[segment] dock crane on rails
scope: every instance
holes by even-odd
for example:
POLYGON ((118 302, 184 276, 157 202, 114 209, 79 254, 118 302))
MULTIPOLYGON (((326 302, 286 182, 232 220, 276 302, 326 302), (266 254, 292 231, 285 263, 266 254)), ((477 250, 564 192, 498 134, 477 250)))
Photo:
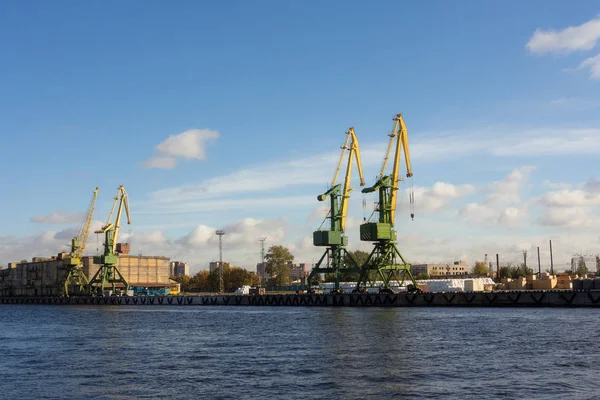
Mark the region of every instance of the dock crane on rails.
POLYGON ((85 293, 89 283, 88 279, 83 271, 82 260, 87 242, 98 192, 98 186, 93 192, 92 199, 88 208, 87 216, 78 231, 75 237, 72 238, 71 245, 71 250, 69 256, 63 259, 63 263, 68 268, 64 283, 64 295, 69 297, 69 287, 73 286, 77 287, 80 294, 85 293))
POLYGON ((309 287, 312 279, 318 273, 329 273, 333 274, 335 284, 334 292, 339 293, 340 289, 340 272, 344 271, 360 273, 361 269, 354 259, 345 247, 349 239, 344 235, 345 225, 351 189, 350 185, 353 159, 356 159, 360 180, 360 186, 365 186, 364 182, 358 141, 353 126, 346 133, 346 140, 342 150, 332 182, 331 188, 324 193, 317 196, 318 201, 325 201, 328 197, 330 201, 330 209, 324 221, 330 219, 330 230, 318 230, 313 233, 313 245, 318 246, 327 246, 326 250, 317 263, 308 278, 309 287), (336 183, 346 152, 348 153, 346 172, 343 186, 336 183))
MULTIPOLYGON (((361 268, 361 272, 354 291, 359 293, 365 290, 367 283, 372 287, 376 280, 383 281, 381 292, 391 293, 390 282, 395 279, 402 286, 407 277, 411 282, 407 287, 408 291, 419 291, 416 281, 410 270, 410 266, 403 257, 396 246, 395 217, 399 185, 399 181, 404 180, 399 175, 400 154, 403 146, 406 166, 407 170, 406 177, 410 179, 413 175, 411 167, 407 130, 402 115, 398 113, 394 119, 394 128, 391 134, 389 143, 378 180, 372 187, 364 188, 361 193, 370 193, 378 191, 378 201, 375 209, 379 217, 378 222, 367 222, 360 225, 360 240, 365 241, 374 241, 374 247, 367 260, 361 268), (394 162, 391 174, 384 175, 388 159, 395 142, 394 162)), ((411 187, 409 195, 411 210, 411 218, 414 219, 414 192, 411 187)))
POLYGON ((92 294, 103 294, 106 286, 110 284, 113 292, 115 294, 116 284, 120 283, 124 285, 124 290, 127 290, 128 284, 126 280, 117 268, 118 256, 116 252, 116 247, 123 208, 125 209, 127 220, 127 224, 131 224, 130 214, 128 200, 128 195, 122 184, 117 188, 117 194, 114 199, 113 205, 106 224, 99 230, 94 233, 105 235, 103 255, 93 257, 94 263, 100 265, 98 270, 89 282, 89 292, 92 294), (116 219, 114 223, 111 222, 115 209, 117 210, 116 219))

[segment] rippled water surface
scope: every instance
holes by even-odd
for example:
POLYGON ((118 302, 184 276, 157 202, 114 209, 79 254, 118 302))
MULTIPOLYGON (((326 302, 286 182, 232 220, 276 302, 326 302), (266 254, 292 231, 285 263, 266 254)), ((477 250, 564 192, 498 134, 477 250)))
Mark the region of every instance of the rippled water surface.
POLYGON ((340 308, 247 307, 74 306, 0 305, 0 399, 130 399, 134 398, 215 399, 294 399, 435 398, 599 398, 597 374, 600 369, 600 311, 585 309, 340 308))

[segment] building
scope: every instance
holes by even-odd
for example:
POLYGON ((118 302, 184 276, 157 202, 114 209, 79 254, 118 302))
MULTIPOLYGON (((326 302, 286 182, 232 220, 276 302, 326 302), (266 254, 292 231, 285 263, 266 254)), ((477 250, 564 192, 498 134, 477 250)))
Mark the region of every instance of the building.
POLYGON ((304 279, 308 274, 306 268, 307 264, 305 263, 293 264, 295 263, 289 263, 290 271, 290 279, 292 282, 304 279))
POLYGON ((411 273, 415 276, 422 274, 427 274, 431 277, 440 275, 444 276, 461 275, 469 275, 469 268, 468 264, 464 261, 457 261, 451 264, 415 264, 411 265, 411 273))
MULTIPOLYGON (((220 263, 219 261, 209 262, 209 270, 211 273, 219 269, 220 263)), ((227 268, 231 268, 232 266, 230 262, 223 262, 223 265, 224 269, 227 268)))
POLYGON ((189 264, 184 262, 178 261, 171 261, 170 264, 170 275, 173 276, 182 276, 187 275, 188 277, 190 273, 189 268, 189 264))
POLYGON ((258 276, 260 277, 261 281, 268 278, 266 272, 266 264, 261 262, 262 263, 257 263, 256 267, 257 273, 258 276))
MULTIPOLYGON (((62 257, 54 257, 48 258, 35 257, 31 262, 10 263, 8 269, 0 271, 0 295, 11 296, 34 296, 38 295, 59 296, 64 294, 64 285, 68 271, 68 266, 63 263, 62 257)), ((170 288, 174 285, 169 278, 169 257, 120 255, 118 256, 117 267, 130 286, 141 286, 151 288, 170 288)), ((81 259, 84 273, 90 280, 101 266, 93 263, 93 257, 87 256, 81 259)), ((77 294, 74 290, 69 293, 77 294)), ((117 283, 116 287, 123 286, 117 283)))

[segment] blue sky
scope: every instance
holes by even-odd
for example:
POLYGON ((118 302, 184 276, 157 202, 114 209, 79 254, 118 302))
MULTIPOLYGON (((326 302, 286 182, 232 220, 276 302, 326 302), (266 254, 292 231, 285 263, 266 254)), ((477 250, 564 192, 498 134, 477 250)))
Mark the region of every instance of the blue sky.
MULTIPOLYGON (((417 220, 401 220, 397 229, 405 236, 400 246, 409 261, 449 261, 460 258, 474 261, 486 253, 500 253, 508 260, 553 238, 564 263, 572 252, 600 252, 598 227, 600 123, 600 10, 597 2, 518 2, 432 1, 422 5, 394 2, 232 2, 224 4, 182 1, 170 5, 160 1, 18 2, 0 3, 0 45, 5 56, 0 64, 0 143, 4 151, 0 187, 5 215, 0 234, 0 263, 59 252, 75 229, 96 185, 100 187, 96 221, 105 220, 118 184, 124 184, 130 195, 133 224, 121 230, 136 251, 186 259, 196 271, 218 256, 213 229, 226 227, 226 250, 234 263, 251 268, 258 258, 260 237, 268 236, 268 243, 290 245, 299 261, 311 262, 319 253, 308 240, 320 223, 316 195, 327 188, 346 129, 354 125, 363 151, 367 184, 371 184, 380 164, 394 114, 402 112, 408 125, 417 191, 417 220)), ((353 194, 349 218, 362 219, 361 193, 353 194)), ((348 227, 352 247, 370 248, 355 238, 358 225, 348 227)))

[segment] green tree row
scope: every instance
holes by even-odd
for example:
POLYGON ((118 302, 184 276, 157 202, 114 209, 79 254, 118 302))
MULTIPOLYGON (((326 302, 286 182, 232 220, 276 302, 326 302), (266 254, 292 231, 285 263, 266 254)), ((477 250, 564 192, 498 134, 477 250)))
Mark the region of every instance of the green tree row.
MULTIPOLYGON (((171 278, 181 284, 181 292, 217 292, 219 287, 219 273, 218 269, 212 272, 205 270, 200 271, 191 277, 186 275, 171 278)), ((237 267, 224 267, 223 272, 224 292, 233 292, 238 288, 244 285, 248 285, 255 286, 259 284, 259 280, 258 276, 250 274, 250 272, 245 269, 237 267)))

